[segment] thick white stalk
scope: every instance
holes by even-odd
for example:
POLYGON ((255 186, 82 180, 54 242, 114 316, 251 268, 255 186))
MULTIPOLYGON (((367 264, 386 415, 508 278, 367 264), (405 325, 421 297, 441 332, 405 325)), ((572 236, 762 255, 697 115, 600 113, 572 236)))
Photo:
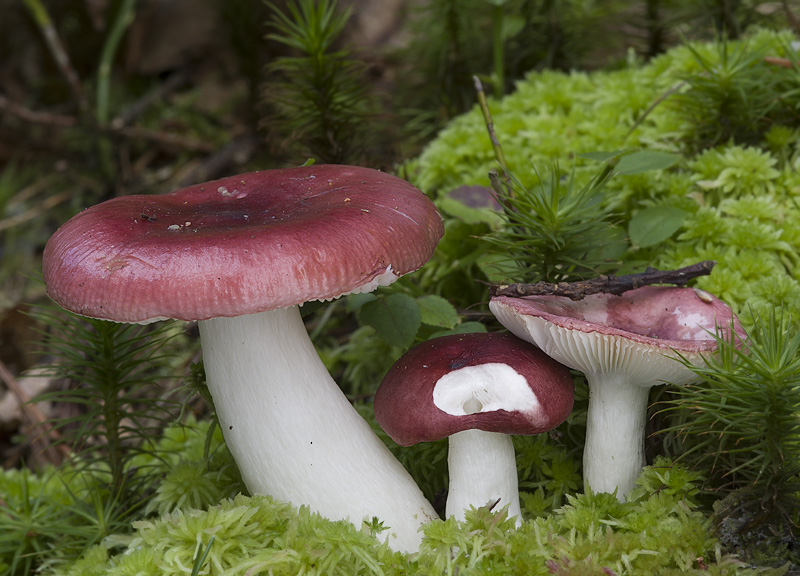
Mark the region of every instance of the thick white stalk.
POLYGON ((463 521, 466 511, 471 506, 476 508, 497 502, 496 510, 508 506, 508 517, 516 517, 519 524, 521 516, 518 489, 518 481, 514 449, 511 436, 494 432, 487 432, 479 430, 467 430, 450 435, 448 450, 449 488, 446 506, 446 515, 463 521))
POLYGON ((330 376, 311 343, 296 306, 247 316, 212 319, 199 323, 207 381, 224 436, 250 492, 266 494, 298 506, 305 505, 331 520, 347 519, 359 526, 362 520, 377 517, 390 529, 383 534, 395 550, 416 551, 421 540, 420 526, 437 516, 411 477, 355 410, 330 376))
POLYGON ((624 501, 629 491, 635 486, 635 482, 645 463, 644 450, 644 439, 649 388, 631 384, 619 379, 619 375, 587 375, 589 386, 589 401, 587 420, 586 440, 583 459, 584 473, 584 483, 595 492, 617 492, 617 499, 624 501))

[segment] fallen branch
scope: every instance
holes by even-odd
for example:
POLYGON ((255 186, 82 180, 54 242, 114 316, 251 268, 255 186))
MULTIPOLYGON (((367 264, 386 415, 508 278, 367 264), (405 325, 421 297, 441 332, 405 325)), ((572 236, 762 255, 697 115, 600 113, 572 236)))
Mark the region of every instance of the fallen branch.
POLYGON ((579 300, 590 294, 603 293, 619 295, 623 293, 643 286, 657 284, 672 284, 684 287, 688 281, 693 278, 709 274, 717 262, 711 261, 703 261, 696 264, 675 270, 661 271, 648 267, 645 272, 621 276, 605 275, 582 281, 553 283, 541 282, 533 284, 524 284, 520 283, 501 285, 495 285, 490 288, 490 296, 505 296, 516 297, 550 295, 564 296, 573 300, 579 300))
POLYGON ((77 189, 70 189, 48 197, 43 200, 33 207, 25 211, 10 217, 4 219, 0 219, 0 232, 2 232, 31 220, 47 212, 59 204, 68 200, 77 193, 77 189))
MULTIPOLYGON (((216 145, 212 142, 165 131, 159 131, 140 127, 123 125, 119 127, 107 126, 93 127, 92 129, 100 133, 135 140, 144 140, 152 143, 163 149, 182 151, 186 150, 195 152, 210 153, 216 149, 216 145)), ((37 124, 50 126, 61 129, 74 127, 79 125, 79 119, 75 117, 37 111, 29 109, 12 101, 0 94, 0 110, 5 110, 24 121, 37 124)))
POLYGON ((17 399, 24 419, 27 423, 25 432, 37 453, 45 457, 49 463, 55 466, 59 465, 70 456, 70 448, 61 442, 61 437, 59 433, 52 425, 31 398, 19 384, 16 378, 0 359, 0 379, 17 399), (40 430, 40 434, 30 434, 36 429, 40 430))
POLYGON ((0 93, 0 110, 4 110, 25 121, 31 123, 52 126, 59 128, 71 128, 77 125, 78 121, 76 117, 65 115, 33 110, 25 107, 10 100, 0 93))

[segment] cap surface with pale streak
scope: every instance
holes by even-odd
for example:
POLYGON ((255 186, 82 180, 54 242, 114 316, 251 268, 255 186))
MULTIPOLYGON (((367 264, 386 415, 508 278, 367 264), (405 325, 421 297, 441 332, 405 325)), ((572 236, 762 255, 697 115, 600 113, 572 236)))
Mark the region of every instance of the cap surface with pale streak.
POLYGON ((437 440, 465 430, 476 429, 507 434, 531 435, 550 430, 565 420, 572 409, 574 390, 570 371, 526 342, 505 333, 478 333, 438 337, 416 345, 392 366, 382 382, 374 398, 374 409, 378 423, 397 444, 408 446, 419 442, 437 440), (462 374, 470 390, 450 390, 464 402, 480 400, 481 410, 473 413, 464 413, 456 408, 451 397, 437 403, 436 397, 444 380, 453 377, 449 383, 457 387, 462 374), (489 379, 474 378, 467 372, 487 366, 489 379), (502 377, 496 380, 490 377, 494 374, 502 377))
POLYGON ((43 261, 44 278, 49 295, 61 306, 82 315, 124 322, 143 322, 163 318, 190 320, 237 316, 300 304, 307 301, 335 298, 349 292, 372 290, 422 266, 430 257, 443 233, 442 219, 428 198, 406 181, 376 170, 352 166, 323 165, 247 173, 158 195, 137 195, 116 198, 82 211, 61 227, 46 244, 43 261))

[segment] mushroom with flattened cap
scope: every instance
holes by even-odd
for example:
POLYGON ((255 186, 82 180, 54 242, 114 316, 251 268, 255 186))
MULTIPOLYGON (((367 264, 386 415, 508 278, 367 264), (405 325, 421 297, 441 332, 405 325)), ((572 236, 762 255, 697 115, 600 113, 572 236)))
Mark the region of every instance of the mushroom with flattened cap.
POLYGON ((346 166, 324 165, 247 173, 163 194, 119 197, 87 209, 64 224, 46 244, 42 270, 49 295, 63 307, 78 314, 120 322, 145 323, 167 318, 199 322, 207 380, 223 432, 250 493, 264 493, 297 505, 305 505, 331 519, 348 519, 356 523, 376 516, 387 525, 390 545, 401 550, 415 550, 421 540, 418 528, 436 515, 418 487, 351 405, 325 369, 306 332, 297 306, 307 301, 333 299, 345 294, 370 291, 422 266, 429 259, 443 232, 442 219, 428 198, 404 180, 375 170, 346 166))
POLYGON ((622 501, 632 488, 644 464, 644 436, 649 388, 659 384, 686 384, 696 379, 695 373, 675 358, 678 354, 692 364, 701 363, 704 355, 714 354, 717 348, 715 336, 744 339, 745 335, 735 315, 727 305, 710 294, 690 288, 647 286, 625 292, 621 295, 594 294, 577 301, 561 296, 538 296, 519 298, 502 296, 491 299, 490 309, 500 322, 515 335, 532 343, 559 362, 584 373, 589 387, 589 402, 583 463, 585 484, 596 492, 615 492, 622 501))
POLYGON ((508 506, 509 517, 520 518, 517 471, 511 434, 534 435, 552 429, 565 420, 571 411, 573 402, 573 384, 569 370, 527 343, 509 334, 475 333, 434 338, 414 347, 392 366, 376 392, 374 406, 377 421, 392 439, 403 446, 449 437, 448 444, 449 488, 446 509, 446 516, 463 520, 466 509, 498 502, 500 506, 508 506))

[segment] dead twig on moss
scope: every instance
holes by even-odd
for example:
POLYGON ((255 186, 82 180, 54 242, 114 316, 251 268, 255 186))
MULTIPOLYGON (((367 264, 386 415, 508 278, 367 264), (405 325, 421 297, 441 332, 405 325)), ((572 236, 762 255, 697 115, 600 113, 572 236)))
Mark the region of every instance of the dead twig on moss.
POLYGON ((531 284, 518 283, 492 286, 489 291, 491 296, 505 296, 516 297, 550 295, 564 296, 573 300, 579 300, 590 294, 603 293, 619 295, 623 293, 643 286, 657 284, 672 284, 684 287, 688 281, 693 278, 710 274, 716 262, 712 261, 703 261, 696 264, 675 270, 661 271, 648 267, 645 272, 621 276, 603 275, 583 281, 554 283, 542 282, 531 284))

